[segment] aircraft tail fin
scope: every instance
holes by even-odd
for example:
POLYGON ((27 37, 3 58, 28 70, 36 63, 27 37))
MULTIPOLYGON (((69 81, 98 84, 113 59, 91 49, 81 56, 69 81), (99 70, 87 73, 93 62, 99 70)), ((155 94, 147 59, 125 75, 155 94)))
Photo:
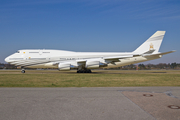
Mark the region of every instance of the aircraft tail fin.
POLYGON ((155 54, 158 53, 162 42, 163 38, 165 34, 165 31, 158 31, 155 33, 147 40, 140 46, 134 51, 133 52, 138 54, 142 54, 148 51, 154 51, 151 53, 155 54))

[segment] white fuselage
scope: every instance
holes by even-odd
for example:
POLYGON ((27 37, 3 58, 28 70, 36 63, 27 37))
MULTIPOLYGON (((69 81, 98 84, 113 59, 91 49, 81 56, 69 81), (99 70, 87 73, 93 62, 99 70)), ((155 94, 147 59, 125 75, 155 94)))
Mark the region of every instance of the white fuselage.
POLYGON ((57 50, 19 50, 19 51, 11 55, 5 59, 5 61, 16 66, 19 66, 31 68, 58 68, 58 64, 55 63, 64 63, 71 64, 71 66, 74 66, 75 70, 78 66, 78 63, 89 61, 98 61, 101 63, 107 64, 106 68, 118 67, 130 64, 132 64, 145 61, 159 58, 159 56, 153 57, 145 57, 141 56, 133 57, 133 53, 128 52, 126 53, 122 53, 116 52, 118 53, 106 52, 76 52, 57 50), (113 59, 114 55, 116 57, 120 56, 120 58, 118 62, 113 62, 107 63, 105 59, 103 58, 108 58, 108 57, 113 59), (121 58, 122 56, 122 60, 121 58))

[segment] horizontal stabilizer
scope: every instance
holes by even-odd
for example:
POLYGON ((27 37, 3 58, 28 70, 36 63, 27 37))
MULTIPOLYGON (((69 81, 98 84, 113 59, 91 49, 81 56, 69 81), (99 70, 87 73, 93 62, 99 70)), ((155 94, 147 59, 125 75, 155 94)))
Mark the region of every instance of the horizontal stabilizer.
POLYGON ((166 52, 154 54, 148 55, 143 55, 146 56, 152 56, 161 55, 165 55, 170 53, 177 52, 174 50, 172 51, 166 52))
POLYGON ((150 50, 144 53, 142 54, 151 54, 156 50, 150 50))
POLYGON ((175 52, 177 51, 175 50, 171 51, 162 53, 159 54, 162 55, 163 55, 175 52))

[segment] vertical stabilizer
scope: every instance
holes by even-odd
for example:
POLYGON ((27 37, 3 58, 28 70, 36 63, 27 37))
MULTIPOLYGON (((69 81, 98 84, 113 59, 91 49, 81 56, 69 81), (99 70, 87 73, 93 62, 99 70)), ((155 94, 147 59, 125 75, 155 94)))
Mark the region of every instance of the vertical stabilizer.
POLYGON ((158 31, 155 33, 147 40, 140 46, 134 51, 134 53, 141 54, 145 53, 149 51, 154 51, 153 54, 158 53, 159 50, 164 36, 165 35, 165 31, 158 31))

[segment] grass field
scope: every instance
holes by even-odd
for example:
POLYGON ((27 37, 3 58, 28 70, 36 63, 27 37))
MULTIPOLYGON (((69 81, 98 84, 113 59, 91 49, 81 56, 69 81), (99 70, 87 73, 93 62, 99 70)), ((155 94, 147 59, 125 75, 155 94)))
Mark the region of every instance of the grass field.
POLYGON ((180 70, 156 70, 158 71, 150 70, 141 70, 137 71, 129 70, 93 70, 92 69, 93 73, 83 73, 85 74, 79 73, 77 75, 76 71, 72 71, 64 72, 52 70, 26 70, 26 73, 24 74, 21 73, 20 70, 0 70, 0 87, 129 87, 134 86, 132 87, 139 86, 180 86, 180 70))

